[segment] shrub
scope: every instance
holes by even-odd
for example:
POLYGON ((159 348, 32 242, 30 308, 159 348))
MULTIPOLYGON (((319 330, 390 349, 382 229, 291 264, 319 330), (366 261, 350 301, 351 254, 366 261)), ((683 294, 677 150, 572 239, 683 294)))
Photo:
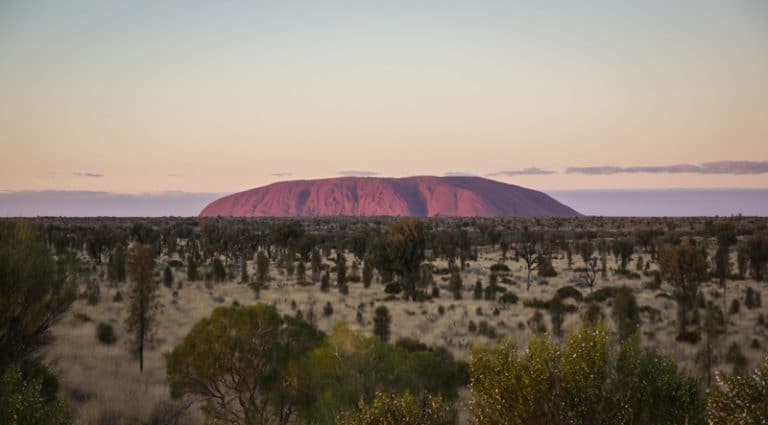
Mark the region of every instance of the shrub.
POLYGON ((695 330, 686 330, 685 332, 681 332, 676 336, 676 340, 680 342, 685 342, 694 344, 698 343, 701 339, 701 332, 697 329, 695 330))
POLYGON ((533 299, 524 300, 523 303, 524 306, 529 308, 542 309, 549 309, 550 307, 550 301, 541 300, 537 298, 533 298, 533 299))
POLYGON ((510 271, 509 267, 505 264, 501 263, 497 263, 492 265, 491 265, 490 269, 492 273, 508 272, 510 271))
POLYGON ((733 299, 731 305, 729 309, 729 314, 734 315, 734 314, 738 314, 740 310, 740 304, 738 300, 737 299, 733 299))
POLYGON ((72 424, 72 413, 64 403, 55 398, 46 397, 41 390, 44 388, 44 377, 37 374, 25 377, 21 367, 16 364, 10 364, 0 377, 0 423, 23 425, 30 424, 63 425, 72 424))
POLYGON ((110 324, 101 322, 97 326, 97 339, 103 344, 110 345, 115 343, 117 339, 113 326, 110 324))
POLYGON ((499 301, 505 304, 516 304, 519 300, 518 296, 515 294, 511 292, 506 292, 508 293, 505 293, 500 297, 499 301))
POLYGON ((616 294, 618 287, 614 286, 605 286, 596 290, 585 297, 585 301, 590 302, 601 302, 605 301, 610 298, 613 298, 616 294))
POLYGON ((725 358, 726 362, 733 366, 733 375, 743 375, 746 371, 748 365, 748 361, 742 352, 740 346, 736 343, 732 343, 728 349, 725 358))
POLYGON ((374 326, 373 333, 380 338, 384 342, 388 342, 390 335, 390 327, 392 319, 387 307, 382 305, 376 308, 374 312, 374 319, 373 317, 374 326))
POLYGON ((392 283, 388 283, 385 287, 385 293, 395 295, 393 294, 398 294, 403 291, 402 290, 402 285, 398 282, 390 282, 392 283))
POLYGON ((398 424, 419 425, 452 425, 456 423, 457 413, 455 407, 443 401, 442 397, 429 395, 424 400, 420 400, 409 393, 397 395, 378 393, 370 405, 360 401, 357 410, 346 412, 337 418, 336 423, 340 425, 398 424))
POLYGON ((511 424, 616 424, 703 423, 703 397, 697 381, 682 374, 672 359, 655 350, 641 348, 639 337, 634 337, 621 342, 602 327, 592 328, 585 327, 569 336, 564 345, 558 346, 545 335, 534 335, 526 350, 520 350, 509 340, 503 342, 494 349, 474 349, 470 369, 472 396, 469 407, 476 424, 484 425, 511 424))
POLYGON ((768 416, 768 358, 766 358, 761 366, 751 374, 740 376, 719 376, 716 384, 710 388, 706 408, 709 424, 716 425, 747 424, 752 425, 763 424, 768 416))
POLYGON ((302 403, 300 388, 295 387, 297 363, 301 357, 321 344, 324 336, 307 323, 288 316, 281 317, 273 306, 259 304, 246 307, 220 307, 215 309, 209 318, 202 319, 195 324, 183 341, 166 356, 167 375, 172 397, 177 398, 185 395, 202 398, 207 423, 229 422, 234 423, 258 423, 257 419, 274 415, 284 415, 286 423, 290 423, 291 415, 302 403), (237 403, 218 403, 219 395, 229 400, 241 400, 237 403))
POLYGON ((572 286, 568 285, 569 286, 564 286, 558 289, 556 293, 560 298, 564 300, 570 298, 576 301, 582 301, 583 297, 582 293, 576 288, 572 286))
POLYGON ((752 309, 761 307, 761 297, 759 292, 754 290, 751 286, 746 289, 745 305, 748 309, 752 309))

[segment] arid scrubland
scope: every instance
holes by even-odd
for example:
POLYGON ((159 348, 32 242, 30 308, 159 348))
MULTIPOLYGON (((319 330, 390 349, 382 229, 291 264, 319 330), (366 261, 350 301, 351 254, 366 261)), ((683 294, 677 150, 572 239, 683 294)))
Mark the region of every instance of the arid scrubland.
MULTIPOLYGON (((202 399, 192 397, 172 398, 166 373, 166 355, 182 342, 195 324, 221 306, 274 305, 281 314, 301 318, 329 335, 340 321, 366 336, 374 335, 378 307, 385 306, 390 318, 388 329, 391 344, 408 337, 431 347, 445 347, 456 359, 471 362, 474 348, 492 348, 510 338, 523 352, 535 334, 545 333, 561 344, 585 324, 601 324, 618 333, 638 333, 642 346, 656 348, 672 357, 683 372, 707 386, 715 385, 716 373, 739 374, 759 366, 768 353, 768 285, 764 282, 766 266, 752 242, 766 233, 766 220, 736 217, 723 219, 447 219, 427 221, 422 257, 405 258, 416 264, 405 272, 392 258, 377 258, 377 238, 395 220, 318 219, 305 221, 190 219, 88 221, 82 220, 39 219, 38 223, 56 253, 74 252, 79 296, 51 331, 54 341, 43 349, 45 360, 60 377, 59 395, 73 407, 77 424, 139 423, 203 423, 202 399), (127 331, 129 284, 121 279, 121 247, 131 240, 143 240, 155 253, 154 273, 159 308, 155 313, 148 345, 144 350, 144 370, 140 372, 133 335, 127 331), (691 279, 692 292, 681 291, 674 270, 664 264, 682 258, 685 252, 664 253, 664 247, 690 246, 704 262, 703 276, 691 279), (717 265, 718 243, 728 239, 726 271, 717 265), (363 283, 366 260, 373 266, 370 286, 363 283), (535 250, 530 272, 524 257, 528 248, 535 250), (258 262, 259 252, 269 260, 267 270, 258 262), (718 276, 723 272, 726 291, 718 276), (683 302, 687 312, 679 313, 683 302)), ((470 422, 470 390, 461 388, 457 404, 460 422, 470 422)))

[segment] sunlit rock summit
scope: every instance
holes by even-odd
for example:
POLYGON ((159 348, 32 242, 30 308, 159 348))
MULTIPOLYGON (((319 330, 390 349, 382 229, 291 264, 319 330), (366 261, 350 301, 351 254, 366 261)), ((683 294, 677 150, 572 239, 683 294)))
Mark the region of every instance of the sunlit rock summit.
POLYGON ((479 177, 447 177, 417 176, 400 178, 360 177, 345 177, 310 180, 300 180, 279 182, 226 196, 211 203, 202 210, 200 217, 230 216, 239 217, 305 217, 328 216, 380 216, 451 217, 538 216, 569 217, 581 215, 542 192, 479 177))

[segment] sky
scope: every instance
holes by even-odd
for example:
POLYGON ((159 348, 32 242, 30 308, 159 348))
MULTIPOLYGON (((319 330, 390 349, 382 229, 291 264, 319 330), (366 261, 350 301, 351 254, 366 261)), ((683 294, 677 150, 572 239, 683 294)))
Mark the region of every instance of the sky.
POLYGON ((163 192, 230 193, 280 180, 353 175, 387 176, 473 174, 547 191, 582 189, 768 188, 768 3, 762 0, 537 1, 242 2, 146 1, 0 1, 0 191, 97 191, 131 194, 163 192))

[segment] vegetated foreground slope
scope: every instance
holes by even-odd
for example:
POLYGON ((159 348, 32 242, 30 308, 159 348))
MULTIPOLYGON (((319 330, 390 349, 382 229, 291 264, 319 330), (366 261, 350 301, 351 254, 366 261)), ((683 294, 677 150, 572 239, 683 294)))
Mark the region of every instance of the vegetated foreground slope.
POLYGON ((348 177, 280 182, 223 197, 211 203, 202 210, 200 217, 228 216, 247 217, 367 216, 408 216, 427 217, 444 216, 467 217, 520 216, 524 217, 539 216, 564 217, 580 216, 579 213, 542 192, 478 177, 445 177, 419 176, 402 178, 348 177))

